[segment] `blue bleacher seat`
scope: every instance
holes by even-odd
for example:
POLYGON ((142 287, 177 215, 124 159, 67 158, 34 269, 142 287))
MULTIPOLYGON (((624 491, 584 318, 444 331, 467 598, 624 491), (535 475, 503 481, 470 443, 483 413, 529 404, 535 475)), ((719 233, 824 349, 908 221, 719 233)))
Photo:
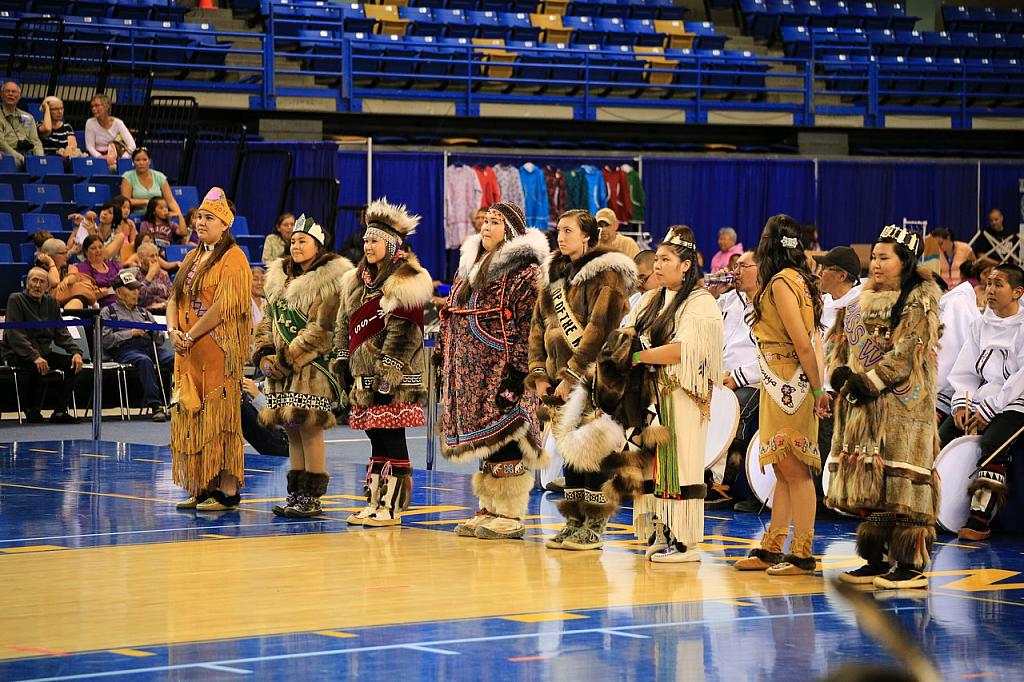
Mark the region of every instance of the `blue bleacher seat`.
POLYGON ((529 14, 520 12, 515 13, 506 13, 499 16, 499 20, 512 30, 507 39, 519 41, 531 41, 535 42, 539 41, 541 29, 533 26, 529 14))
POLYGON ((117 174, 122 175, 127 172, 134 170, 134 165, 131 159, 125 159, 123 158, 118 160, 117 167, 117 174))
POLYGON ((12 217, 9 213, 0 213, 0 230, 6 231, 10 231, 14 230, 14 223, 12 217))
POLYGON ((192 208, 198 207, 200 202, 197 188, 193 186, 180 186, 173 186, 172 193, 183 214, 192 208))
POLYGON ((23 200, 15 199, 14 191, 10 184, 0 184, 0 213, 5 213, 11 215, 14 219, 18 220, 23 213, 27 212, 29 207, 27 202, 23 200))
POLYGON ((27 242, 20 245, 20 252, 21 260, 20 262, 28 264, 32 263, 35 259, 36 249, 33 242, 27 242))
POLYGON ((596 27, 596 19, 589 16, 577 16, 567 15, 562 18, 562 24, 567 28, 573 29, 570 38, 572 45, 604 45, 604 32, 600 30, 596 27))
POLYGON ((195 247, 187 245, 172 245, 165 246, 165 259, 171 262, 178 261, 182 261, 190 250, 195 247))
POLYGON ((0 173, 15 173, 19 172, 16 160, 10 156, 5 156, 0 159, 0 173))
POLYGON ((10 244, 4 243, 0 243, 0 263, 13 263, 13 253, 10 244))
POLYGON ((97 206, 110 201, 112 197, 110 187, 105 184, 90 182, 83 182, 74 186, 74 199, 76 204, 83 208, 97 206))
POLYGON ((25 172, 34 179, 38 179, 48 175, 61 174, 66 174, 65 170, 64 159, 58 156, 26 156, 25 161, 25 172))
POLYGON ((90 178, 95 175, 105 175, 109 173, 109 169, 105 159, 99 159, 91 157, 80 157, 71 159, 71 167, 74 174, 83 179, 90 178))
POLYGON ((700 49, 723 49, 727 39, 726 35, 717 33, 712 22, 684 22, 685 29, 689 32, 694 33, 696 36, 694 43, 695 48, 700 49))
POLYGON ((33 213, 26 213, 22 216, 21 225, 23 230, 29 233, 33 233, 38 230, 47 230, 53 233, 64 231, 64 221, 60 215, 49 213, 33 213))
POLYGON ((363 33, 368 34, 373 32, 375 24, 375 20, 367 17, 361 3, 346 3, 341 7, 342 25, 344 33, 363 33))
POLYGON ((251 254, 247 245, 241 245, 240 243, 239 247, 245 255, 247 261, 252 262, 251 254))
POLYGON ((29 183, 24 186, 24 198, 30 205, 39 206, 55 203, 59 203, 64 201, 59 185, 44 183, 29 183))
POLYGON ((433 22, 444 27, 443 36, 450 38, 472 38, 477 36, 477 27, 469 23, 466 11, 459 9, 435 9, 433 13, 433 22))
POLYGON ((231 228, 231 230, 234 235, 245 236, 249 236, 247 217, 239 215, 234 218, 231 228))
POLYGON ((627 19, 624 23, 624 30, 633 36, 635 46, 645 46, 660 47, 664 45, 665 41, 665 34, 658 32, 655 27, 654 20, 650 19, 627 19))
POLYGON ((509 30, 499 18, 497 12, 491 11, 469 11, 467 14, 467 23, 475 25, 478 27, 477 37, 487 39, 504 39, 508 38, 509 30))

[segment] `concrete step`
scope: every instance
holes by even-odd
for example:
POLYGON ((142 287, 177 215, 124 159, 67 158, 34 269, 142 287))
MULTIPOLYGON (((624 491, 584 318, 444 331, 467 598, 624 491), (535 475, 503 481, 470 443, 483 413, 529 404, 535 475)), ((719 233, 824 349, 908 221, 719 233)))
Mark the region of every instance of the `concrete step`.
MULTIPOLYGON (((277 111, 324 112, 329 112, 333 113, 337 111, 337 102, 332 93, 331 96, 319 97, 304 97, 278 96, 276 100, 277 111)), ((316 139, 321 140, 323 138, 321 133, 316 139)), ((325 88, 325 94, 331 92, 325 88)))

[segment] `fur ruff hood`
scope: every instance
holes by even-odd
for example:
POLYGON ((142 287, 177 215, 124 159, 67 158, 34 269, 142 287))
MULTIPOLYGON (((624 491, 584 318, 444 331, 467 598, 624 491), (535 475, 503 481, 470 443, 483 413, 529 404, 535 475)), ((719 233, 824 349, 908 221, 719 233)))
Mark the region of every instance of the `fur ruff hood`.
POLYGON ((347 259, 332 253, 325 253, 315 262, 312 268, 289 281, 286 272, 292 268, 292 261, 290 257, 277 258, 268 267, 264 291, 267 300, 271 305, 283 296, 297 309, 307 310, 319 295, 340 295, 343 289, 343 276, 354 269, 352 263, 347 259))
MULTIPOLYGON (((425 306, 431 299, 434 290, 432 277, 420 264, 414 255, 409 253, 402 264, 397 267, 387 278, 381 288, 382 295, 381 310, 386 313, 403 308, 416 308, 425 306)), ((347 292, 363 286, 359 276, 359 269, 355 268, 345 273, 341 288, 347 292)))
POLYGON ((598 248, 584 255, 574 262, 559 252, 552 252, 544 262, 538 278, 538 286, 543 289, 552 282, 567 277, 570 286, 578 286, 596 278, 605 272, 613 272, 620 277, 625 291, 632 292, 638 288, 639 278, 638 272, 633 260, 621 253, 598 248))
MULTIPOLYGON (((867 320, 882 319, 887 319, 900 294, 899 290, 880 290, 870 281, 863 286, 858 302, 861 312, 862 318, 867 320)), ((930 272, 919 268, 918 273, 925 281, 912 289, 908 294, 905 304, 905 309, 915 304, 921 305, 926 312, 932 310, 939 311, 939 301, 942 292, 934 281, 930 272)))
MULTIPOLYGON (((529 228, 525 233, 507 242, 494 254, 489 267, 486 285, 492 283, 510 272, 520 270, 529 266, 542 263, 549 254, 549 247, 546 235, 535 228, 529 228)), ((479 272, 481 263, 479 259, 482 250, 481 237, 477 234, 468 238, 462 245, 458 273, 463 282, 474 283, 479 272)))

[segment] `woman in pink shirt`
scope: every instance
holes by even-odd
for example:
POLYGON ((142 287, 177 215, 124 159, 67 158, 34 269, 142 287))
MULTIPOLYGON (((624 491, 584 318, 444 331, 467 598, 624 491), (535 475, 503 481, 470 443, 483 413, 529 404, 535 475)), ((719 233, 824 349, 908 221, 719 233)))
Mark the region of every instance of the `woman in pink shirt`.
POLYGON ((742 254, 744 250, 743 245, 737 242, 737 235, 735 231, 732 227, 722 227, 719 231, 718 238, 719 252, 712 257, 711 264, 711 272, 718 272, 728 268, 729 260, 733 254, 742 254))

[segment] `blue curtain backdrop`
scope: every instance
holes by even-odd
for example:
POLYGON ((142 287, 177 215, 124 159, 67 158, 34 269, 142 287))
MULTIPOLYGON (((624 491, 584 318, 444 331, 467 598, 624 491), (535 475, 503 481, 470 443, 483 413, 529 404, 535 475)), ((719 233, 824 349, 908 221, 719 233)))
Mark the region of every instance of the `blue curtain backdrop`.
POLYGON ((810 160, 697 159, 645 158, 643 164, 643 182, 646 195, 647 228, 659 242, 668 227, 675 224, 687 224, 694 229, 698 244, 707 265, 718 250, 717 241, 718 230, 726 225, 735 228, 740 240, 747 248, 755 248, 767 217, 784 212, 800 222, 812 222, 815 215, 814 165, 810 160))
MULTIPOLYGON (((683 223, 695 228, 699 247, 708 259, 717 251, 717 229, 732 225, 746 246, 755 247, 765 220, 775 213, 788 213, 801 222, 817 222, 823 247, 873 241, 882 225, 907 218, 928 219, 930 227, 947 226, 967 240, 990 206, 1002 208, 1010 227, 1021 221, 1019 179, 1024 178, 1024 163, 982 162, 979 194, 976 162, 955 163, 880 161, 819 161, 817 183, 812 159, 757 159, 645 158, 643 162, 647 227, 658 240, 669 225, 683 223)), ((421 260, 436 277, 443 274, 443 153, 433 152, 375 152, 373 164, 373 195, 406 204, 424 218, 412 243, 421 260)), ((293 176, 334 176, 340 183, 338 205, 364 205, 366 201, 367 159, 364 149, 338 150, 334 143, 254 143, 249 148, 289 151, 293 158, 293 176)), ((256 156, 241 175, 236 203, 249 221, 251 234, 265 234, 271 229, 278 200, 286 180, 280 160, 256 156)), ((227 144, 205 143, 198 148, 193 182, 201 196, 213 184, 229 189, 233 159, 227 144)), ((453 154, 450 159, 473 163, 539 161, 562 167, 585 162, 622 162, 624 158, 581 156, 536 157, 516 154, 469 154, 453 154)), ((334 229, 338 246, 357 228, 354 211, 341 211, 334 229)), ((329 198, 298 196, 285 209, 297 212, 329 202, 329 198)), ((160 169, 160 153, 154 148, 154 166, 160 169)))
POLYGON ((977 229, 977 164, 971 163, 828 161, 819 161, 819 195, 817 223, 823 246, 828 247, 853 243, 871 243, 885 224, 901 224, 903 218, 928 220, 929 230, 942 226, 951 229, 959 239, 969 240, 977 229))
POLYGON ((1024 203, 1021 192, 1021 183, 1024 179, 1024 163, 983 163, 981 170, 981 191, 980 204, 982 225, 986 224, 988 211, 992 208, 998 208, 1003 212, 1006 226, 1015 229, 1020 224, 1024 224, 1024 203))

